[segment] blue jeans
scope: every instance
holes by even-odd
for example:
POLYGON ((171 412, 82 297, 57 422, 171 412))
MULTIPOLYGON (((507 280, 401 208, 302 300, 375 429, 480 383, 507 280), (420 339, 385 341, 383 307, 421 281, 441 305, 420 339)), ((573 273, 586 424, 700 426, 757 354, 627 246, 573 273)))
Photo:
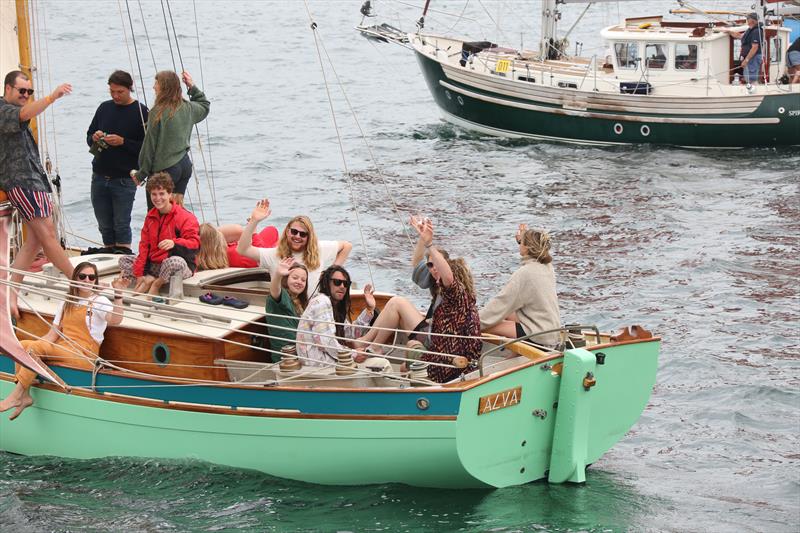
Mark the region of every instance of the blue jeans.
POLYGON ((744 67, 744 78, 747 83, 759 83, 759 74, 761 70, 762 66, 762 54, 755 54, 751 59, 744 67))
POLYGON ((108 178, 102 175, 92 173, 91 199, 100 232, 105 246, 112 246, 116 244, 128 244, 132 243, 131 220, 131 213, 137 188, 133 181, 128 178, 108 178))
MULTIPOLYGON (((179 162, 172 166, 161 171, 168 173, 172 179, 174 188, 172 193, 184 195, 191 177, 193 168, 190 157, 189 158, 188 151, 179 162)), ((148 193, 147 200, 148 211, 154 207, 148 193)))

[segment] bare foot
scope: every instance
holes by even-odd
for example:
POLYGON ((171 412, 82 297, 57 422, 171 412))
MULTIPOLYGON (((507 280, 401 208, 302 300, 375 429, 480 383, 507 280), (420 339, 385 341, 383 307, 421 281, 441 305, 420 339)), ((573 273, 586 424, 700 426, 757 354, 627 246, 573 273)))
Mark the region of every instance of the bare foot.
POLYGON ((0 412, 4 412, 10 409, 15 408, 9 420, 13 420, 21 414, 23 410, 33 404, 33 400, 29 393, 19 382, 9 396, 0 402, 0 412))

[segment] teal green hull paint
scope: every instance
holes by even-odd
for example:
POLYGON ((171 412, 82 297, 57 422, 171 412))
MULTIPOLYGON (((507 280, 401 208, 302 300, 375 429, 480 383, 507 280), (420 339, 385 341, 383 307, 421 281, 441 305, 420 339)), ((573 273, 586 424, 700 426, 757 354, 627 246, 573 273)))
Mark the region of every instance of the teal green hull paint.
MULTIPOLYGON (((120 456, 159 458, 191 458, 234 467, 258 470, 274 476, 318 484, 355 485, 395 482, 418 486, 457 488, 484 486, 466 473, 459 463, 455 450, 455 421, 328 420, 256 417, 203 413, 125 404, 82 397, 35 388, 31 392, 37 402, 15 421, 9 422, 6 416, 0 417, 0 450, 27 455, 48 455, 80 459, 120 456)), ((0 395, 6 397, 14 384, 0 380, 0 395)))
POLYGON ((552 483, 575 482, 584 482, 588 442, 589 424, 592 413, 592 388, 586 390, 583 384, 584 379, 590 374, 594 375, 596 364, 596 355, 583 349, 567 350, 564 355, 564 362, 560 387, 552 446, 550 469, 548 479, 552 483))
MULTIPOLYGON (((258 470, 274 476, 318 484, 359 485, 392 482, 428 487, 455 488, 506 487, 544 478, 550 468, 555 424, 559 415, 553 404, 558 403, 563 378, 551 369, 561 358, 522 368, 463 391, 456 420, 401 420, 292 418, 209 413, 141 405, 75 395, 35 387, 31 390, 36 403, 13 423, 0 416, 0 449, 14 453, 86 459, 117 456, 175 459, 191 458, 234 467, 258 470), (478 416, 479 398, 521 386, 521 403, 478 416)), ((584 446, 582 465, 594 462, 630 430, 647 404, 655 380, 660 340, 604 348, 605 364, 595 366, 596 385, 588 394, 588 419, 574 441, 564 442, 564 447, 584 446)), ((0 396, 7 396, 15 384, 0 379, 0 396)))
MULTIPOLYGON (((438 106, 448 114, 477 127, 499 130, 506 134, 590 144, 660 144, 693 147, 723 148, 793 146, 800 145, 800 94, 791 94, 767 96, 757 110, 749 115, 699 115, 695 118, 780 118, 779 124, 737 126, 705 124, 666 124, 571 116, 509 107, 450 92, 449 99, 446 90, 438 81, 445 80, 456 86, 461 84, 447 79, 439 63, 419 53, 415 53, 429 88, 438 106), (616 135, 614 128, 616 124, 622 124, 623 132, 616 135), (642 133, 642 125, 649 127, 649 136, 642 133)), ((465 86, 469 91, 514 102, 530 102, 465 86)), ((562 108, 545 103, 536 103, 544 107, 562 108)), ((639 113, 627 113, 632 116, 647 116, 639 113)), ((603 110, 588 110, 597 113, 604 113, 603 110)))
MULTIPOLYGON (((561 359, 523 369, 464 392, 458 417, 457 439, 458 455, 466 470, 477 479, 496 487, 515 485, 548 477, 554 446, 555 424, 561 412, 553 404, 561 402, 560 393, 563 378, 548 368, 561 359), (477 414, 479 397, 510 389, 522 385, 522 395, 520 404, 481 415, 477 414), (544 417, 534 415, 535 410, 546 413, 544 417)), ((562 442, 558 445, 579 451, 579 462, 573 461, 572 472, 564 480, 583 481, 585 466, 594 462, 622 438, 635 423, 645 408, 655 383, 660 341, 615 346, 600 351, 606 355, 604 364, 593 366, 597 383, 588 394, 581 414, 583 427, 572 432, 570 441, 562 442)), ((579 380, 569 386, 583 392, 582 380, 586 370, 577 369, 579 380)))
POLYGON ((555 361, 551 361, 547 366, 535 365, 492 381, 481 387, 477 387, 463 393, 458 421, 457 438, 458 455, 470 474, 492 486, 503 487, 530 482, 545 477, 549 464, 553 426, 553 404, 557 399, 560 377, 548 369, 555 361), (520 404, 484 414, 478 415, 479 397, 511 389, 522 385, 520 404), (548 413, 544 420, 531 414, 535 409, 543 409, 548 413))

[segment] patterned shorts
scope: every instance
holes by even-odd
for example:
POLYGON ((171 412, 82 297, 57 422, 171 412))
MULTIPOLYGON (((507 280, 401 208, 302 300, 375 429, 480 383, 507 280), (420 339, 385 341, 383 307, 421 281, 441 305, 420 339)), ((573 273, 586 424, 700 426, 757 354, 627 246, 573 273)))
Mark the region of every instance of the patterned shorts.
POLYGON ((42 191, 34 191, 18 187, 14 187, 6 191, 9 201, 20 214, 24 220, 30 221, 36 218, 46 218, 52 215, 52 206, 49 193, 42 191))

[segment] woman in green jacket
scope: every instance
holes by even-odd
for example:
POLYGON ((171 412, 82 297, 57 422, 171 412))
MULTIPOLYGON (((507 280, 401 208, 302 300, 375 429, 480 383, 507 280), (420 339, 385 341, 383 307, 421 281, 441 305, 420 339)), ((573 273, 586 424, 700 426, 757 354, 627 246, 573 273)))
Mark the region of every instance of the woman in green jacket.
MULTIPOLYGON (((154 106, 150 112, 147 128, 138 160, 139 169, 131 172, 132 179, 139 185, 145 181, 149 175, 162 171, 167 172, 172 178, 174 185, 173 199, 177 205, 183 205, 183 199, 192 171, 192 164, 188 154, 192 129, 198 123, 206 118, 210 109, 210 103, 202 92, 193 82, 192 78, 188 72, 182 72, 182 78, 187 90, 190 100, 183 100, 178 75, 172 71, 161 71, 156 74, 154 88, 156 99, 154 106)), ((148 211, 153 207, 148 196, 148 211)))

